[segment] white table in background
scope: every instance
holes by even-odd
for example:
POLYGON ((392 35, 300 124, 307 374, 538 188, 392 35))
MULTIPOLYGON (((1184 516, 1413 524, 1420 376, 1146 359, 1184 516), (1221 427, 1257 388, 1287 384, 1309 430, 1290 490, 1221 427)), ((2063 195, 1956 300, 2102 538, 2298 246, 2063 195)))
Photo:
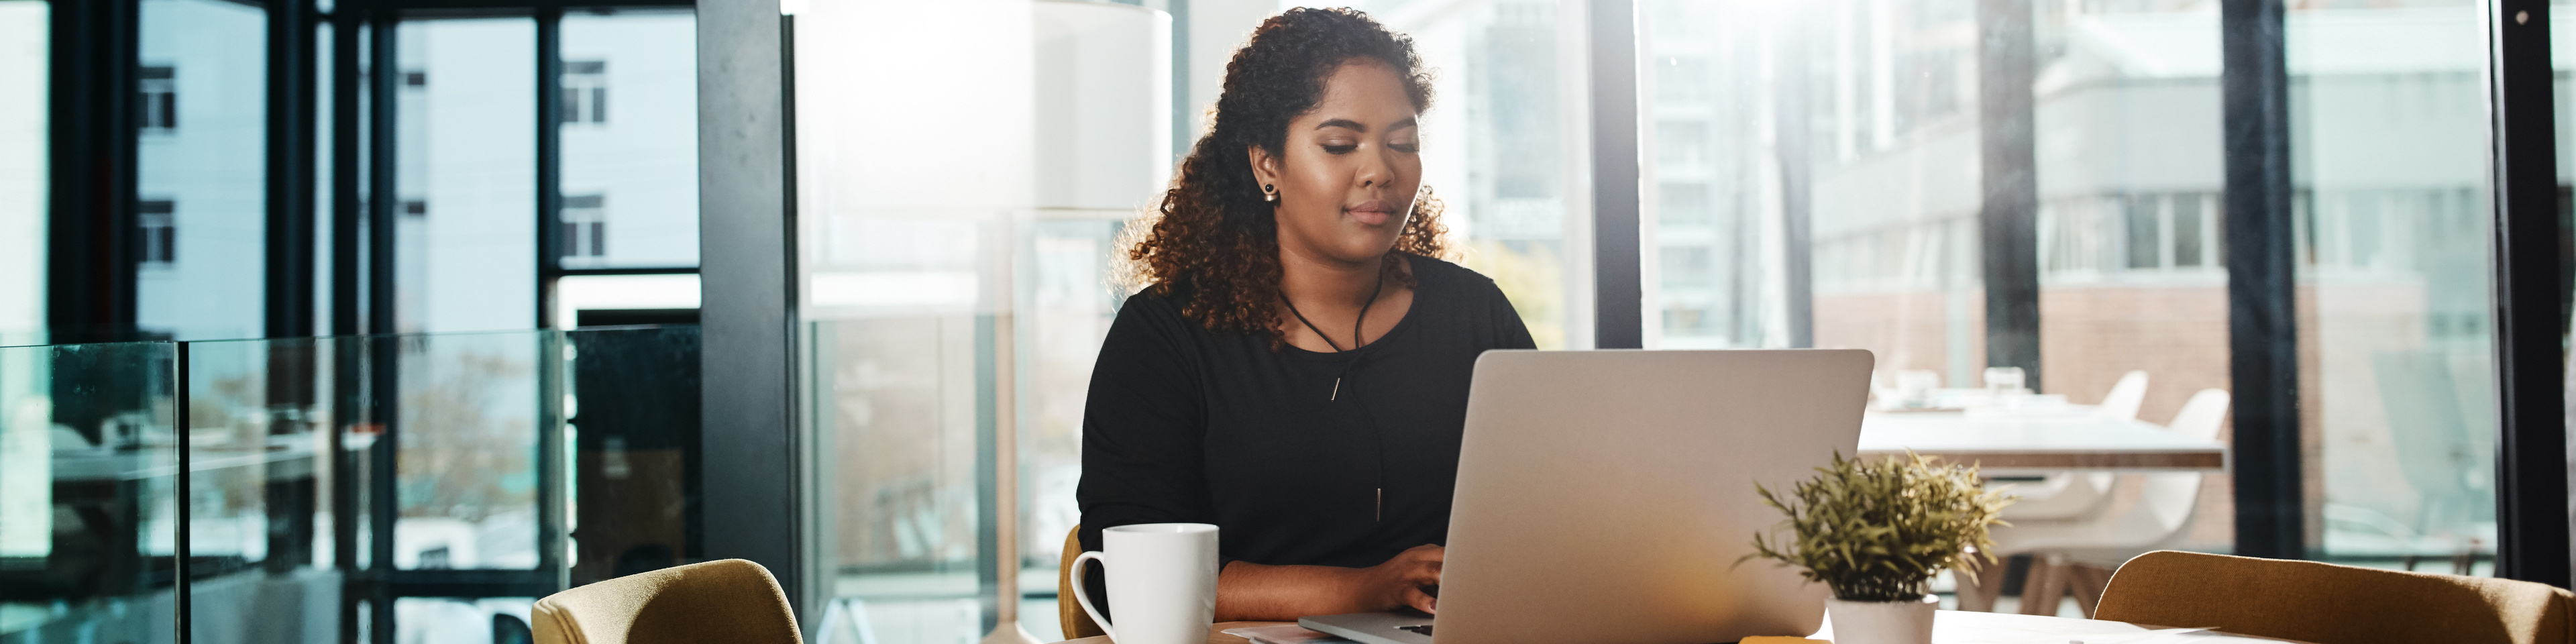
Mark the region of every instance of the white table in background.
POLYGON ((1979 463, 1987 474, 2076 470, 2175 471, 2218 471, 2227 467, 2228 449, 2222 441, 2191 438, 2144 421, 2113 419, 2075 413, 2039 413, 2023 415, 1994 415, 1952 411, 1926 412, 1873 412, 1865 415, 1858 449, 1863 455, 1902 454, 1908 449, 1954 462, 1979 463))
MULTIPOLYGON (((2275 644, 2295 641, 2202 631, 2185 633, 2151 634, 2166 627, 2134 624, 2125 622, 2057 617, 1942 610, 1936 612, 1932 642, 1936 644, 2069 644, 2073 642, 2088 644, 2275 644)), ((1814 638, 1827 639, 1831 633, 1829 625, 1814 638)))

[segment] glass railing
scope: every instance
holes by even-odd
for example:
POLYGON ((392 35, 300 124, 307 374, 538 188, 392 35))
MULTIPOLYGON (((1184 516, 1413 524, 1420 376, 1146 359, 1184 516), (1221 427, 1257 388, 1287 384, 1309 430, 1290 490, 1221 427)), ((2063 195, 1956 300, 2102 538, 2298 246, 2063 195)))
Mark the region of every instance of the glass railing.
POLYGON ((881 221, 880 243, 921 246, 905 263, 850 267, 816 278, 815 316, 808 328, 805 387, 812 566, 823 582, 806 633, 817 642, 977 642, 1008 617, 1042 641, 1057 640, 1057 565, 1067 534, 1080 520, 1074 491, 1081 477, 1081 413, 1102 340, 1127 292, 1111 281, 1112 251, 1132 212, 1051 211, 1010 221, 881 221), (884 292, 906 295, 870 300, 833 295, 828 284, 913 284, 884 292), (976 231, 975 244, 950 244, 957 230, 976 231))
POLYGON ((166 341, 0 348, 0 641, 59 641, 146 642, 174 640, 175 583, 183 511, 178 428, 178 347, 166 341))
POLYGON ((953 313, 814 323, 810 338, 810 451, 816 482, 811 487, 817 556, 827 598, 816 641, 974 642, 993 624, 996 562, 992 488, 997 407, 1007 375, 994 355, 998 316, 953 313))
POLYGON ((0 347, 0 642, 173 642, 180 627, 196 642, 525 642, 532 599, 575 585, 693 560, 696 469, 698 328, 675 327, 0 347))

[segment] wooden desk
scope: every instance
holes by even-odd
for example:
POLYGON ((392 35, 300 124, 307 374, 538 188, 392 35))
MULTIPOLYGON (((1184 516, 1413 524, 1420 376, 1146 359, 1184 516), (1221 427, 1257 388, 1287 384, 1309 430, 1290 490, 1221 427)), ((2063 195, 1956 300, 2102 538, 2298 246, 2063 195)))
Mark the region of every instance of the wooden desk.
MULTIPOLYGON (((2104 644, 2145 638, 2140 634, 2159 628, 2121 622, 2054 617, 1942 610, 1936 613, 1934 644, 2067 644, 2071 641, 2094 637, 2104 644)), ((2202 632, 2168 637, 2156 641, 2180 644, 2276 644, 2293 641, 2202 632)), ((1249 640, 1220 632, 1227 629, 1294 624, 1290 622, 1224 622, 1211 628, 1206 644, 1248 644, 1249 640)), ((1102 636, 1067 641, 1061 644, 1113 644, 1109 638, 1102 636)), ((1831 636, 1829 628, 1818 637, 1831 636)))
MULTIPOLYGON (((1216 623, 1209 632, 1206 644, 1247 644, 1249 640, 1241 637, 1225 634, 1220 631, 1241 628, 1250 628, 1287 625, 1294 625, 1295 622, 1236 621, 1216 623)), ((1060 644, 1113 644, 1111 639, 1106 636, 1095 636, 1065 641, 1060 644)))
MULTIPOLYGON (((1936 613, 1933 642, 1937 644, 2067 644, 2073 640, 2098 644, 2120 644, 2152 642, 2159 644, 2276 644, 2294 641, 2207 632, 2169 635, 2154 639, 2143 634, 2163 627, 2109 621, 2056 617, 1943 610, 1936 613)), ((1830 637, 1829 625, 1818 637, 1830 637)))
POLYGON ((2077 415, 1984 416, 1961 412, 1882 412, 1865 415, 1858 450, 1863 455, 1902 454, 1908 449, 1959 463, 1980 463, 1987 474, 2083 470, 2213 471, 2225 469, 2229 452, 2223 442, 2187 437, 2151 423, 2077 415))

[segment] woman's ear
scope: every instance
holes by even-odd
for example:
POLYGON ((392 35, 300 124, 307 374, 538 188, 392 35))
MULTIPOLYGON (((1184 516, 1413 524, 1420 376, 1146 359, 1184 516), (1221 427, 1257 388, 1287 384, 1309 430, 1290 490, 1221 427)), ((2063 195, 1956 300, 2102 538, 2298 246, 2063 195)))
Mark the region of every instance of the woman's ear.
POLYGON ((1264 193, 1275 195, 1277 191, 1276 184, 1280 175, 1277 158, 1259 145, 1247 146, 1246 151, 1257 185, 1264 193))

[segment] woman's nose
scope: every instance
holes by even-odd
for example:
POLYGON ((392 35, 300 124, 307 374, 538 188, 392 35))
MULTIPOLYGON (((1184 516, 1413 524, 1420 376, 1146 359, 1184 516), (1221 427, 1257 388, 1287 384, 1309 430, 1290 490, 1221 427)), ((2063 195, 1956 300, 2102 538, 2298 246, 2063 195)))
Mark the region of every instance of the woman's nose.
POLYGON ((1389 181, 1388 173, 1390 166, 1379 154, 1364 155, 1365 159, 1356 177, 1358 186, 1363 188, 1376 187, 1381 187, 1389 181))

